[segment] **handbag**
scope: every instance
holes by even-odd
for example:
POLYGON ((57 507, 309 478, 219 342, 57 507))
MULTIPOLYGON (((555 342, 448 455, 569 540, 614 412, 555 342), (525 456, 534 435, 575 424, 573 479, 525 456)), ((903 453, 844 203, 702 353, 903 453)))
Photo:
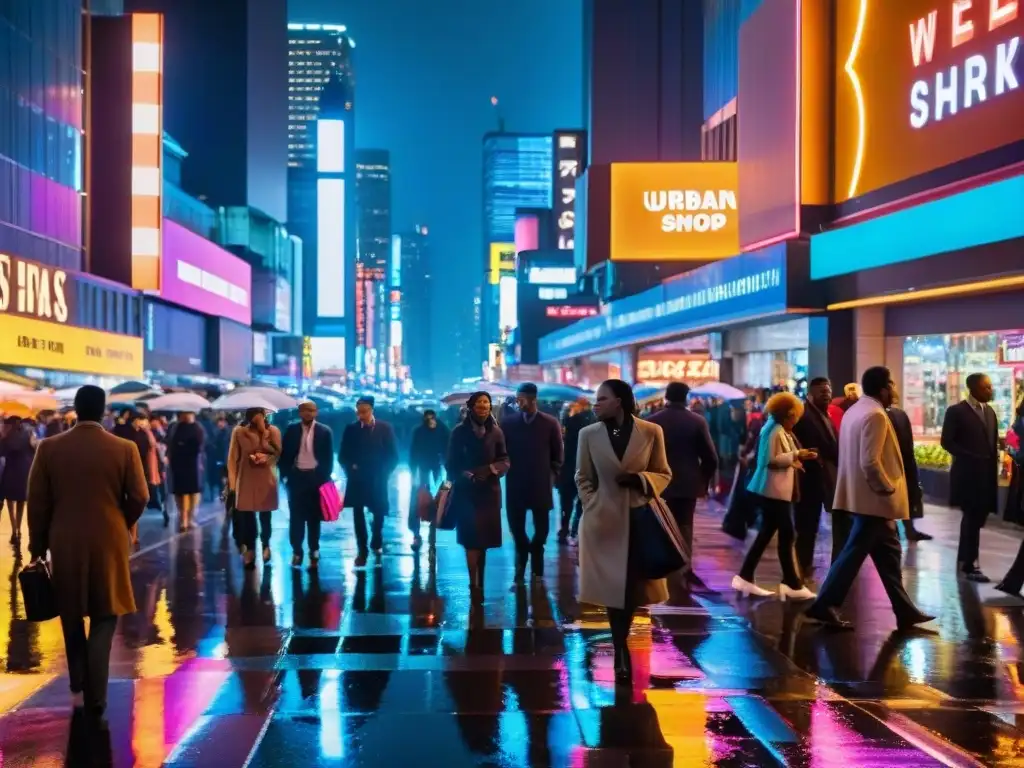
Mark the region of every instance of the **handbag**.
POLYGON ((690 560, 691 555, 676 521, 664 501, 656 496, 645 505, 630 510, 629 547, 629 568, 632 574, 642 579, 660 579, 686 567, 690 560))
POLYGON ((58 617, 56 596, 51 577, 49 565, 46 561, 40 559, 31 563, 20 572, 18 577, 24 602, 27 621, 35 622, 42 622, 58 617))
POLYGON ((338 520, 343 506, 343 499, 336 484, 329 480, 321 485, 319 489, 319 493, 321 513, 323 521, 328 522, 334 522, 338 520))
POLYGON ((434 498, 431 494, 427 485, 421 485, 416 493, 414 510, 416 510, 417 517, 420 521, 427 522, 435 521, 436 513, 434 502, 434 498))
POLYGON ((452 503, 454 487, 452 481, 445 481, 441 485, 434 499, 435 521, 436 528, 443 530, 452 530, 456 528, 457 522, 452 503))

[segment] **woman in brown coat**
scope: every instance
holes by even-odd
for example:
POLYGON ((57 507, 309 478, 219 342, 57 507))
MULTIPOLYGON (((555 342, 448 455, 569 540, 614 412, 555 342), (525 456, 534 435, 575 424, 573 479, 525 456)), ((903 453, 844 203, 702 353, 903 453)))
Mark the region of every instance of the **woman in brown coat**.
POLYGON ((277 464, 281 451, 282 441, 279 429, 266 423, 266 413, 261 409, 249 409, 246 413, 245 423, 233 430, 227 462, 229 491, 234 493, 235 509, 238 513, 235 524, 239 527, 245 565, 250 569, 255 567, 255 554, 258 518, 264 564, 270 560, 271 513, 279 506, 277 464))

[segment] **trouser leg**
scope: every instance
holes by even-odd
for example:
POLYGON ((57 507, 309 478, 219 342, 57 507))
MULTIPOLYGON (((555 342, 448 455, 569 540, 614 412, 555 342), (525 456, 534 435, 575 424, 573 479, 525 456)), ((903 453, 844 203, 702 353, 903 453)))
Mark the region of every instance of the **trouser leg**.
POLYGON ((371 522, 372 528, 371 545, 371 549, 378 550, 383 549, 383 527, 387 512, 387 506, 371 507, 371 522))
POLYGON ((60 620, 65 644, 65 652, 68 669, 71 693, 82 693, 85 687, 87 663, 87 640, 85 631, 84 620, 80 617, 66 617, 62 616, 60 620))
POLYGON ((777 502, 771 505, 776 508, 775 515, 777 522, 777 541, 778 555, 783 575, 782 579, 784 584, 791 589, 801 589, 803 584, 796 558, 794 541, 795 537, 791 504, 784 502, 777 502))
MULTIPOLYGON (((318 504, 315 506, 307 505, 307 514, 306 521, 308 548, 311 553, 319 552, 322 523, 322 518, 318 504)), ((319 497, 317 494, 317 502, 319 502, 319 497)))
POLYGON ((682 498, 675 498, 665 500, 669 510, 672 514, 687 546, 688 550, 692 553, 693 549, 694 523, 694 517, 696 505, 696 499, 682 498))
POLYGON ((795 547, 797 561, 803 574, 808 574, 812 573, 816 540, 820 525, 822 505, 820 499, 815 498, 804 501, 802 500, 794 505, 795 547))
POLYGON ((87 643, 88 689, 89 703, 98 708, 105 709, 107 702, 110 654, 117 625, 117 616, 91 617, 87 643))
POLYGON ((272 524, 272 511, 262 511, 258 513, 260 529, 260 539, 263 548, 268 548, 270 544, 272 524))
POLYGON ((530 541, 526 532, 526 523, 527 509, 516 507, 507 507, 507 519, 510 531, 514 540, 517 562, 517 570, 521 561, 525 568, 525 562, 528 557, 530 546, 530 541))
POLYGON ((833 510, 831 514, 832 520, 832 549, 831 562, 834 563, 844 548, 847 541, 852 532, 853 520, 851 514, 844 511, 833 510))
POLYGON ((972 568, 977 567, 980 555, 980 531, 984 521, 983 516, 978 514, 975 510, 964 508, 962 514, 957 561, 961 568, 972 568))
POLYGON ((301 480, 295 476, 289 483, 288 487, 289 507, 289 541, 294 555, 301 555, 303 551, 303 543, 305 531, 305 521, 307 514, 305 507, 305 502, 303 490, 300 486, 301 480))
POLYGON ((544 549, 549 534, 551 510, 543 510, 533 509, 534 536, 530 544, 530 557, 532 573, 536 576, 543 576, 544 564, 544 549))
POLYGON ((1010 568, 999 585, 1007 591, 1018 593, 1024 588, 1024 539, 1022 541, 1016 556, 1010 568))
POLYGON ((364 554, 368 552, 368 535, 365 514, 365 508, 361 506, 353 507, 353 523, 354 531, 357 543, 357 548, 360 554, 364 554))
POLYGON ((845 545, 832 565, 819 591, 815 605, 827 609, 838 608, 844 601, 852 584, 864 562, 873 548, 876 531, 870 522, 875 519, 860 515, 852 515, 852 526, 845 545))
POLYGON ((878 530, 870 555, 898 620, 915 616, 920 612, 907 592, 902 581, 902 551, 895 523, 880 519, 873 523, 878 530))
POLYGON ((763 498, 758 498, 762 514, 762 523, 757 536, 747 552, 739 576, 747 582, 753 582, 756 568, 768 545, 775 534, 778 526, 778 522, 770 504, 765 504, 763 498))

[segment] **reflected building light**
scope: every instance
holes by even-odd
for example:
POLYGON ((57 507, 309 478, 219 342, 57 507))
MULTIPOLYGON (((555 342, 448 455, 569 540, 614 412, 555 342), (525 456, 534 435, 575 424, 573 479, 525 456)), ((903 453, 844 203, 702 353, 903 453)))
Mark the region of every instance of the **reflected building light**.
POLYGON ((345 747, 342 732, 342 717, 340 703, 340 685, 341 671, 336 669, 329 669, 324 671, 324 682, 319 693, 319 709, 322 715, 320 719, 321 726, 320 733, 320 752, 322 757, 334 760, 341 760, 345 754, 345 747))

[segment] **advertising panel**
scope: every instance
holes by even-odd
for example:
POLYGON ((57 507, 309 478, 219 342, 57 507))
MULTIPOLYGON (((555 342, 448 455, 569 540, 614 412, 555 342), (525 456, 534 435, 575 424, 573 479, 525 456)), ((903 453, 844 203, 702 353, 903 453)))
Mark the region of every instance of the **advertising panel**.
POLYGON ((603 315, 580 320, 569 327, 540 338, 539 357, 542 364, 591 354, 625 345, 643 343, 705 330, 709 327, 784 312, 787 306, 787 245, 778 244, 759 251, 704 266, 642 293, 607 305, 603 315))
POLYGON ((1021 34, 1024 30, 1024 17, 1019 0, 839 0, 836 11, 836 114, 834 194, 837 203, 1024 139, 1024 121, 1020 117, 1024 102, 1021 34))
POLYGON ((554 137, 554 163, 553 216, 557 248, 561 250, 573 250, 575 245, 576 221, 576 180, 585 168, 585 160, 586 134, 581 131, 556 131, 554 137))
POLYGON ((709 162, 705 163, 612 163, 610 178, 611 223, 610 232, 610 260, 615 261, 710 261, 736 256, 739 251, 739 221, 737 209, 738 172, 736 163, 709 162))
POLYGON ((128 378, 140 378, 143 370, 143 343, 141 338, 108 333, 13 315, 0 315, 0 364, 128 378))
POLYGON ((216 338, 218 347, 217 353, 218 365, 218 373, 222 378, 234 381, 244 381, 250 378, 254 361, 253 333, 249 327, 226 319, 219 319, 215 321, 218 325, 216 338))
POLYGON ((132 287, 137 290, 159 290, 161 286, 161 263, 163 239, 161 235, 163 174, 163 57, 164 27, 162 14, 140 13, 131 16, 132 62, 131 89, 132 93, 131 194, 131 261, 132 287))
POLYGON ((345 225, 345 180, 337 178, 318 178, 317 183, 317 316, 325 318, 343 318, 345 314, 345 244, 346 240, 345 225))
POLYGON ((719 380, 719 364, 708 355, 686 354, 673 355, 667 354, 659 355, 641 354, 637 364, 637 381, 650 383, 659 382, 684 381, 691 384, 719 380))
POLYGON ((244 261, 178 224, 164 219, 164 256, 162 260, 162 286, 159 295, 165 300, 202 313, 227 318, 249 326, 252 321, 251 292, 251 267, 244 261))
POLYGON ((515 275, 516 259, 516 247, 514 243, 490 243, 490 284, 498 285, 502 276, 515 275))
POLYGON ((144 366, 146 370, 186 375, 212 372, 207 366, 208 351, 207 317, 152 300, 146 300, 145 308, 144 366))
POLYGON ((74 302, 73 278, 64 270, 53 268, 4 253, 0 253, 0 314, 8 314, 65 324, 74 314, 74 302))

